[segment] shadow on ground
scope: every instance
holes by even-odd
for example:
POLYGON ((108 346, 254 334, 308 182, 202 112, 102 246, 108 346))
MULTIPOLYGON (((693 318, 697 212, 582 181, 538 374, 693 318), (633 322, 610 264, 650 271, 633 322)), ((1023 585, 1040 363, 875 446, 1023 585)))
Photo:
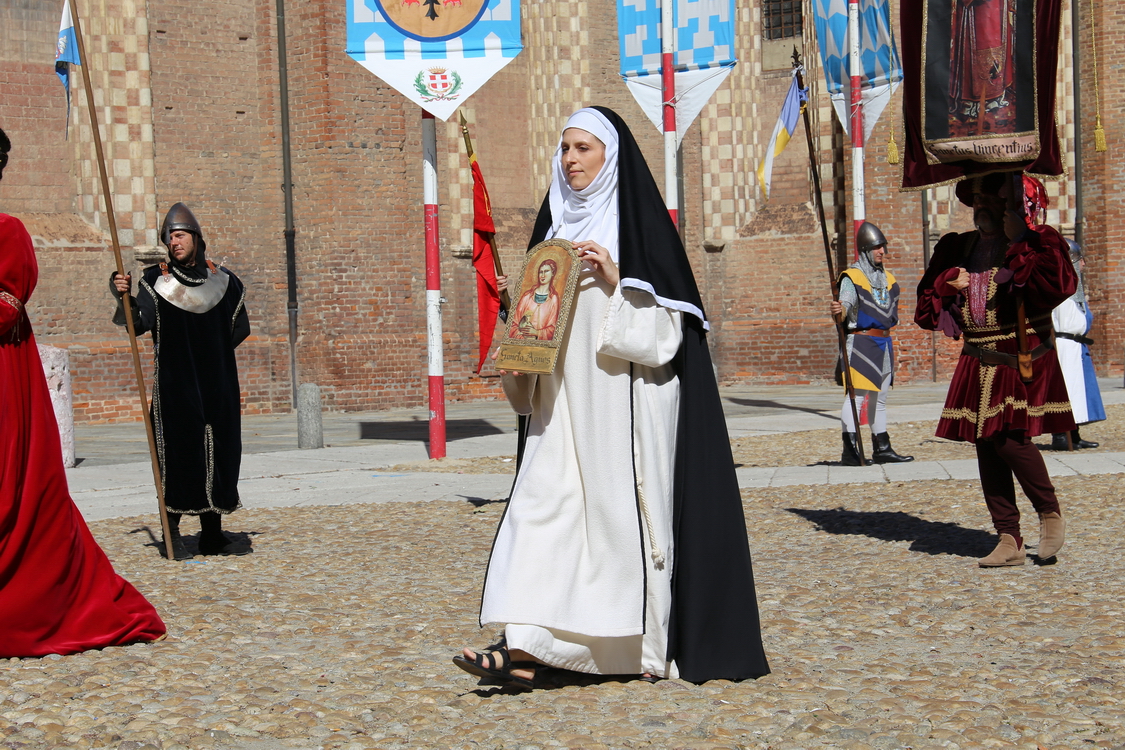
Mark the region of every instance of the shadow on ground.
POLYGON ((996 544, 995 536, 985 531, 965 528, 953 523, 929 521, 903 512, 877 511, 854 511, 841 508, 829 509, 786 508, 786 510, 815 524, 819 530, 832 534, 851 535, 861 535, 886 541, 912 541, 909 550, 932 555, 948 554, 968 557, 980 557, 989 553, 996 544))
MULTIPOLYGON (((149 541, 143 545, 152 548, 162 557, 165 553, 165 546, 162 533, 158 535, 150 526, 145 525, 128 532, 132 534, 143 533, 147 535, 149 541)), ((263 532, 233 532, 225 529, 223 532, 230 541, 249 548, 249 553, 253 553, 252 537, 259 535, 263 532)), ((200 534, 183 534, 182 538, 185 550, 193 557, 204 557, 199 551, 198 543, 200 534)))
POLYGON ((725 400, 738 405, 759 408, 774 408, 786 411, 793 411, 806 413, 820 416, 831 417, 830 411, 822 408, 817 408, 801 407, 776 401, 730 397, 725 400))
MULTIPOLYGON (((429 421, 421 418, 397 421, 363 421, 359 423, 360 440, 387 440, 429 442, 429 421)), ((446 438, 452 440, 491 435, 504 434, 506 430, 500 429, 485 419, 454 419, 446 421, 446 438)))
MULTIPOLYGON (((535 690, 555 690, 570 687, 582 687, 610 683, 642 682, 640 675, 599 675, 580 673, 562 669, 540 666, 535 677, 535 690)), ((478 683, 478 688, 471 692, 482 698, 489 698, 524 693, 527 689, 498 679, 488 678, 481 678, 478 683)), ((652 680, 643 680, 644 683, 652 680)))

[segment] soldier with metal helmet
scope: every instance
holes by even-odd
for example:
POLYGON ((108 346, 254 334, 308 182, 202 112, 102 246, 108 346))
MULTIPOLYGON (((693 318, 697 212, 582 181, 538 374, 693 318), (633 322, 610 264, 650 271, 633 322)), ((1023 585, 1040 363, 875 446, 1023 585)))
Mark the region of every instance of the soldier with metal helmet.
MULTIPOLYGON (((160 239, 168 248, 168 260, 144 270, 132 308, 136 334, 152 331, 155 369, 151 410, 164 495, 169 515, 173 546, 177 559, 189 556, 178 529, 183 514, 199 516, 201 527, 198 548, 202 555, 243 554, 251 551, 248 543, 230 540, 222 531, 222 516, 241 508, 237 486, 241 459, 240 394, 234 350, 250 333, 243 283, 230 270, 216 267, 206 256, 206 243, 199 223, 186 205, 177 202, 168 212, 161 227, 160 239)), ((111 289, 120 303, 113 322, 126 325, 120 298, 131 290, 131 276, 112 275, 111 289)))
MULTIPOLYGON (((880 228, 869 222, 864 222, 857 233, 858 260, 842 273, 839 279, 839 300, 830 304, 831 313, 845 322, 850 375, 856 398, 856 412, 860 422, 871 425, 873 447, 872 458, 878 464, 909 462, 914 457, 897 454, 892 447, 886 425, 886 399, 893 380, 894 360, 891 330, 898 322, 899 287, 893 274, 883 266, 888 243, 880 228)), ((843 446, 841 464, 851 466, 860 465, 857 443, 857 427, 850 397, 846 397, 841 413, 843 446)))

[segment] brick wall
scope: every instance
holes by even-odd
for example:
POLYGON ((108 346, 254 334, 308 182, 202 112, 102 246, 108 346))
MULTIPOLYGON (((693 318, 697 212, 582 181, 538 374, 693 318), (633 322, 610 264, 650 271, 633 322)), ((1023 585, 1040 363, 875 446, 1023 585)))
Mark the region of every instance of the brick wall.
MULTIPOLYGON (((253 335, 238 351, 245 409, 250 413, 288 410, 291 401, 275 7, 273 0, 78 0, 87 24, 99 115, 103 115, 125 261, 134 270, 152 260, 158 224, 172 202, 188 202, 203 224, 212 259, 225 263, 246 282, 253 335)), ((298 289, 297 378, 320 385, 328 408, 352 410, 424 404, 427 396, 425 289, 422 217, 420 111, 344 55, 344 19, 338 0, 289 0, 287 15, 298 289)), ((803 129, 775 163, 771 198, 760 195, 756 175, 790 79, 775 50, 763 50, 758 4, 737 0, 736 43, 740 63, 682 140, 684 237, 713 327, 711 343, 722 379, 800 382, 830 378, 837 346, 827 311, 828 275, 815 211, 803 129)), ((76 91, 69 141, 64 138, 65 101, 52 63, 59 4, 49 0, 26 0, 0 8, 0 122, 17 141, 12 168, 0 189, 0 206, 34 224, 43 275, 31 308, 41 341, 71 349, 77 417, 88 422, 138 417, 131 359, 121 331, 111 325, 106 279, 112 267, 83 94, 76 91)), ((541 0, 523 4, 525 51, 462 106, 491 191, 504 267, 515 272, 550 177, 550 159, 566 116, 580 106, 600 103, 618 110, 632 128, 659 183, 663 184, 662 139, 618 78, 615 4, 585 0, 541 0)), ((1082 179, 1089 290, 1097 318, 1095 360, 1105 375, 1122 369, 1121 209, 1114 197, 1121 164, 1112 157, 1125 141, 1122 83, 1106 53, 1124 40, 1125 22, 1108 7, 1095 6, 1103 118, 1112 151, 1093 153, 1093 66, 1090 17, 1079 29, 1084 92, 1081 122, 1070 114, 1069 47, 1059 76, 1060 118, 1068 149, 1081 137, 1085 163, 1051 189, 1054 221, 1073 231, 1078 177, 1082 179)), ((477 354, 475 280, 466 250, 471 242, 471 182, 458 123, 454 119, 437 127, 446 383, 450 400, 498 397, 496 378, 487 365, 482 378, 472 373, 477 354)), ((870 139, 867 158, 867 214, 891 239, 890 265, 904 290, 897 344, 899 382, 948 376, 958 347, 911 325, 913 292, 924 264, 921 196, 897 192, 899 166, 886 163, 886 142, 902 135, 896 96, 870 139)), ((836 262, 849 260, 850 204, 850 151, 825 95, 808 12, 801 48, 815 105, 809 113, 836 262)), ((969 228, 970 218, 946 187, 927 191, 931 242, 944 231, 969 228)))

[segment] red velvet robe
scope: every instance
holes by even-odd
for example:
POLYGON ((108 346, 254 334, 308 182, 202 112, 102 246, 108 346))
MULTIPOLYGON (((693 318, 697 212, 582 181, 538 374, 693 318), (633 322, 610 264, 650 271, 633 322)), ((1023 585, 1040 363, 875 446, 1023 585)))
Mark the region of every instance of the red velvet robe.
POLYGON ((25 657, 74 653, 90 649, 159 639, 166 629, 158 613, 133 586, 116 574, 70 497, 63 465, 58 429, 35 340, 24 307, 37 281, 37 265, 30 236, 19 219, 0 213, 0 657, 25 657))
MULTIPOLYGON (((1022 292, 1025 300, 1029 349, 1033 349, 1050 334, 1052 309, 1075 292, 1076 280, 1064 238, 1052 227, 1040 226, 1030 230, 1009 248, 1002 266, 991 268, 985 324, 973 322, 968 297, 947 284, 966 263, 979 232, 944 235, 936 247, 931 263, 919 285, 915 322, 926 330, 939 330, 956 339, 963 334, 968 344, 1016 355, 1016 294, 1022 292)), ((1003 431, 1025 431, 1029 436, 1074 430, 1069 400, 1054 349, 1034 361, 1032 382, 1024 384, 1015 368, 1004 365, 985 365, 977 358, 962 353, 953 376, 936 435, 943 438, 973 442, 988 439, 1003 431)))

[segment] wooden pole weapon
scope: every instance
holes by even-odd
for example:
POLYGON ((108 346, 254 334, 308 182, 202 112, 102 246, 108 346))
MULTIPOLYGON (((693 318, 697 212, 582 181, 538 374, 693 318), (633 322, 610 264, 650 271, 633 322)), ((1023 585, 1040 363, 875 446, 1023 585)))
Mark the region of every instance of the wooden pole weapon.
MULTIPOLYGON (((106 212, 118 274, 126 276, 123 263, 109 182, 107 173, 95 103, 93 95, 88 63, 76 0, 68 0, 77 42, 81 70, 83 79, 106 212)), ((136 331, 134 327, 130 294, 122 295, 126 325, 129 336, 135 374, 140 396, 142 413, 148 441, 152 470, 158 501, 159 512, 167 559, 175 560, 156 447, 141 363, 136 331)))
MULTIPOLYGON (((476 161, 475 153, 467 125, 467 121, 463 113, 459 111, 461 128, 470 164, 476 161)), ((495 238, 495 233, 491 233, 489 239, 492 255, 495 274, 499 276, 504 275, 495 238)), ((506 289, 499 292, 502 314, 506 314, 510 307, 510 297, 506 289)))
MULTIPOLYGON (((818 162, 812 138, 810 117, 806 101, 801 106, 814 186, 814 192, 820 223, 833 302, 839 300, 839 293, 834 270, 821 190, 818 162)), ((842 372, 856 430, 856 444, 860 465, 866 465, 853 383, 851 379, 850 366, 846 345, 846 334, 844 321, 833 316, 833 320, 838 334, 838 343, 842 364, 842 372)), ((793 55, 793 63, 796 70, 797 84, 800 89, 804 90, 801 59, 795 45, 793 55)))

